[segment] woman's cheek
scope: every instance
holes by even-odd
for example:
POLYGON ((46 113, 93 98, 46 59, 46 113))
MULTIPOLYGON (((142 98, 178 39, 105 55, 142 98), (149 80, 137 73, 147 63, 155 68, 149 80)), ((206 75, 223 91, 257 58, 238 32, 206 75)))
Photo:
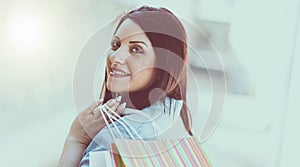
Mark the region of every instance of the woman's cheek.
POLYGON ((109 53, 106 57, 106 63, 109 68, 111 64, 110 58, 111 56, 109 53))
POLYGON ((133 90, 139 90, 146 87, 150 85, 152 78, 153 70, 151 69, 146 69, 148 70, 143 70, 143 71, 136 74, 131 80, 130 89, 133 90))

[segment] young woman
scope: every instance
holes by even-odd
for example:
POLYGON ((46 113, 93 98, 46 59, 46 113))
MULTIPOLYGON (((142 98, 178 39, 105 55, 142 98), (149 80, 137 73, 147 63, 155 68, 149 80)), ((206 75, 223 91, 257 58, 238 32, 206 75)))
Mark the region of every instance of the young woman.
MULTIPOLYGON (((147 120, 140 117, 130 111, 137 111, 142 112, 153 118, 151 121, 156 123, 163 131, 171 127, 174 122, 179 115, 187 132, 192 136, 191 127, 191 120, 189 111, 186 102, 187 68, 187 51, 186 34, 184 28, 175 15, 165 8, 156 8, 144 6, 125 14, 120 20, 116 28, 112 38, 110 51, 107 56, 107 63, 105 77, 100 97, 101 100, 94 103, 87 109, 79 114, 74 121, 69 132, 59 164, 59 166, 89 166, 89 152, 96 151, 107 150, 110 143, 113 143, 113 139, 105 123, 106 115, 102 116, 99 108, 103 105, 123 116, 120 119, 126 120, 136 132, 146 140, 155 139, 156 134, 154 129, 147 120)), ((109 126, 113 129, 118 127, 123 137, 130 138, 130 136, 121 124, 115 121, 116 126, 109 126)))

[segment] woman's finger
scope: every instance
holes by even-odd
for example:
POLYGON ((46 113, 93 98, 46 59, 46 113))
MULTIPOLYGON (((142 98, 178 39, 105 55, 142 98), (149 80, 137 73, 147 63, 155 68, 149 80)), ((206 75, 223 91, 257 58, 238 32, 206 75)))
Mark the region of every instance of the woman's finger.
POLYGON ((106 104, 106 106, 110 108, 111 110, 116 111, 117 108, 120 104, 122 98, 123 97, 119 96, 118 97, 114 99, 110 99, 106 104))
POLYGON ((98 100, 91 104, 87 109, 88 111, 92 111, 101 104, 102 104, 103 100, 104 99, 98 99, 98 100))
POLYGON ((116 100, 115 99, 111 99, 109 100, 104 104, 108 107, 112 107, 116 102, 116 100))
POLYGON ((97 108, 95 108, 92 112, 93 115, 96 119, 100 117, 101 116, 101 112, 98 106, 97 108))
POLYGON ((126 102, 124 103, 123 103, 120 105, 119 106, 116 111, 118 115, 119 114, 121 116, 124 114, 126 106, 126 102))

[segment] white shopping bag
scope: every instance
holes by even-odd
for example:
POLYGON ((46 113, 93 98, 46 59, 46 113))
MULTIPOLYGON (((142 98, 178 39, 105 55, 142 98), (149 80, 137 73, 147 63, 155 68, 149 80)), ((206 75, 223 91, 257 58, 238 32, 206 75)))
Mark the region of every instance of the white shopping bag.
POLYGON ((88 153, 90 154, 90 167, 112 167, 112 160, 110 154, 110 152, 108 151, 100 151, 96 152, 92 152, 88 153))

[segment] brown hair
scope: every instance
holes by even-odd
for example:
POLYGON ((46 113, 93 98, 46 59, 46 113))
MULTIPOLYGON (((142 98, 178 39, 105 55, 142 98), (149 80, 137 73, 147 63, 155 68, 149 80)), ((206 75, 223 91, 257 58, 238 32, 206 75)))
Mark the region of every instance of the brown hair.
MULTIPOLYGON (((166 96, 172 98, 183 101, 183 105, 180 114, 185 127, 189 134, 192 135, 191 128, 191 119, 190 112, 187 106, 186 98, 187 76, 187 64, 188 60, 187 53, 187 42, 185 29, 181 23, 173 13, 164 8, 157 8, 146 6, 141 7, 131 11, 123 16, 120 20, 115 30, 114 35, 119 27, 126 19, 130 19, 139 25, 151 42, 156 58, 155 66, 157 69, 153 77, 156 77, 155 82, 145 89, 134 92, 129 92, 127 97, 123 98, 124 100, 129 98, 131 106, 137 109, 142 109, 151 105, 150 99, 146 98, 153 89, 158 88, 164 92, 152 95, 151 96, 152 100, 151 101, 164 100, 166 96)), ((102 85, 101 97, 104 97, 105 102, 113 97, 115 93, 108 90, 105 85, 107 79, 107 75, 105 72, 105 80, 103 86, 102 85)))

